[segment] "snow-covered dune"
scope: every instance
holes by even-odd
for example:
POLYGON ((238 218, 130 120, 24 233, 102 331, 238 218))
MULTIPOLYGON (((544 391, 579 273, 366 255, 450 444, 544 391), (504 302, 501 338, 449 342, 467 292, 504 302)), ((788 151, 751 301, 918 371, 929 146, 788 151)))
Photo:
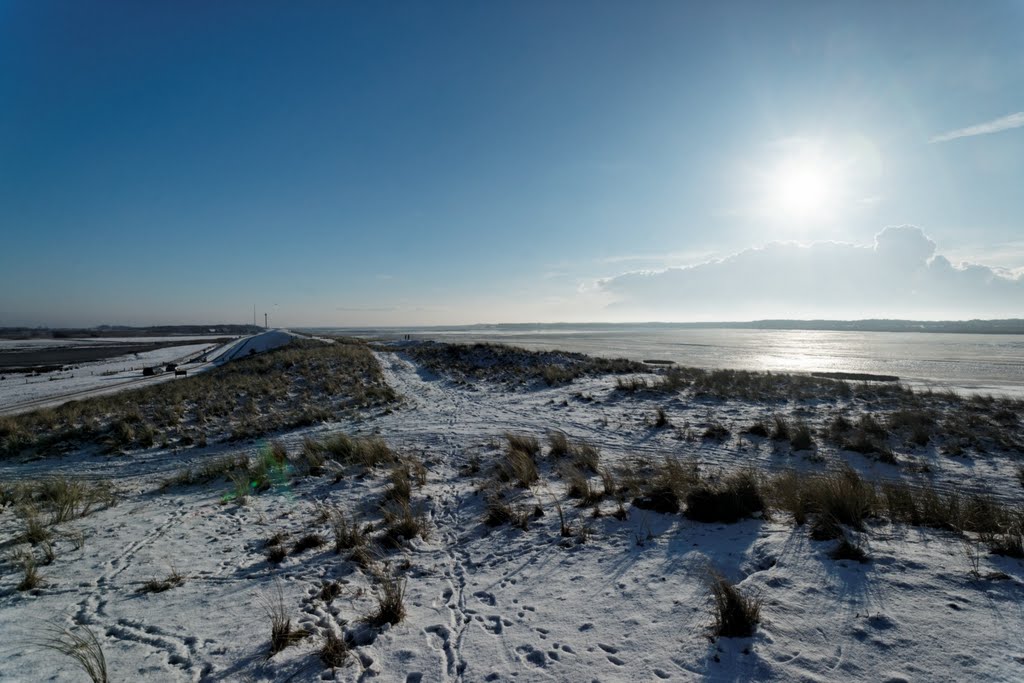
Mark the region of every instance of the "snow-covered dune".
MULTIPOLYGON (((175 452, 159 448, 114 458, 76 456, 22 463, 0 461, 0 479, 30 480, 57 473, 112 478, 123 492, 120 504, 58 527, 53 564, 38 567, 42 586, 20 592, 21 566, 8 562, 0 579, 0 680, 78 680, 73 662, 29 645, 45 618, 86 626, 100 638, 112 680, 391 681, 905 681, 1015 681, 1024 671, 1024 563, 987 553, 956 533, 869 519, 863 531, 848 531, 871 557, 867 563, 831 558, 834 541, 818 541, 781 511, 731 524, 705 523, 627 505, 622 519, 613 496, 587 508, 566 497, 566 479, 545 445, 540 456, 541 479, 528 488, 509 487, 510 502, 530 512, 526 528, 484 524, 485 508, 507 431, 540 438, 554 429, 599 448, 601 468, 613 470, 636 459, 693 458, 706 473, 752 467, 760 472, 822 469, 825 455, 738 433, 766 410, 791 410, 810 420, 817 401, 767 407, 743 401, 624 396, 611 377, 586 377, 555 388, 447 380, 398 353, 378 353, 387 381, 405 397, 404 405, 280 435, 280 443, 292 457, 303 452, 304 440, 340 433, 382 437, 399 455, 423 463, 424 484, 412 483, 411 505, 429 531, 379 553, 371 571, 333 550, 329 511, 346 510, 378 534, 383 525, 378 506, 394 495, 395 479, 386 469, 288 476, 239 505, 227 479, 154 491, 160 482, 189 465, 196 471, 221 455, 259 457, 266 442, 175 452), (713 638, 708 576, 710 567, 762 602, 761 621, 749 638, 713 638), (378 608, 382 575, 401 576, 407 615, 396 624, 373 628, 364 621, 378 608), (270 622, 262 606, 280 591, 285 616, 306 635, 269 657, 270 622), (321 659, 319 650, 330 636, 348 637, 352 652, 334 669, 321 659), (721 420, 732 432, 725 440, 689 438, 686 433, 721 420), (159 593, 140 593, 147 582, 176 572, 184 582, 159 593), (658 429, 649 420, 660 406, 673 426, 658 429), (327 544, 302 549, 298 540, 319 533, 327 544), (277 563, 268 559, 272 547, 281 548, 277 563)), ((1021 501, 1010 453, 950 458, 933 449, 922 451, 936 485, 990 486, 1002 501, 1021 501)), ((851 462, 868 478, 899 478, 906 474, 896 466, 851 453, 851 462)), ((0 542, 13 548, 22 523, 11 508, 0 509, 0 542)))

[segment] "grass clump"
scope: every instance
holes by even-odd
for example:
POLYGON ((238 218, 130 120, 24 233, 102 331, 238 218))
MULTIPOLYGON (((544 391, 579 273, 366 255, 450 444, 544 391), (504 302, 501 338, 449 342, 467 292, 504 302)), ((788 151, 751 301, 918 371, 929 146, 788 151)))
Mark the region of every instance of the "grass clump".
POLYGON ((586 507, 598 503, 603 497, 603 491, 592 485, 588 476, 576 466, 569 466, 563 473, 566 483, 566 494, 569 498, 578 499, 580 507, 586 507))
POLYGON ((550 450, 550 456, 556 458, 560 458, 568 456, 571 451, 571 445, 567 436, 564 432, 556 431, 552 431, 548 433, 548 439, 550 450))
POLYGON ((318 655, 322 663, 326 666, 333 668, 344 666, 348 659, 351 652, 351 644, 347 639, 339 637, 332 632, 328 631, 323 644, 319 650, 318 655))
POLYGON ((138 592, 147 594, 164 592, 181 585, 185 582, 186 577, 172 567, 170 574, 165 579, 153 579, 146 582, 140 587, 138 592))
POLYGON ((86 516, 97 510, 113 505, 118 501, 112 485, 108 480, 92 480, 57 476, 5 487, 0 497, 5 503, 20 506, 22 510, 49 513, 49 524, 58 524, 86 516))
POLYGON ((502 482, 514 482, 518 487, 527 488, 539 479, 539 473, 534 454, 529 451, 510 445, 509 449, 505 451, 503 458, 498 462, 497 479, 502 482))
POLYGON ((31 552, 27 552, 22 554, 20 558, 23 571, 23 577, 16 589, 21 592, 35 589, 41 586, 43 582, 42 577, 38 574, 37 565, 35 559, 31 552))
POLYGON ((807 424, 802 421, 797 421, 792 428, 790 435, 790 440, 791 446, 794 451, 809 450, 814 448, 814 442, 811 431, 807 424))
POLYGON ((515 508, 505 501, 499 493, 494 493, 487 498, 485 505, 484 524, 493 527, 509 524, 525 531, 529 528, 530 513, 526 509, 515 508))
POLYGON ((643 476, 638 476, 635 472, 629 473, 624 478, 631 481, 624 486, 636 490, 640 494, 632 500, 632 506, 665 514, 676 514, 681 508, 681 502, 691 488, 697 485, 700 480, 696 463, 691 461, 684 461, 667 457, 643 476))
POLYGON ((366 534, 364 530, 360 529, 357 521, 354 516, 348 515, 343 509, 332 509, 329 513, 329 521, 334 538, 334 549, 337 554, 345 550, 350 550, 363 545, 366 541, 366 534))
POLYGON ((228 478, 232 472, 243 470, 247 470, 249 465, 248 458, 243 454, 224 456, 212 459, 197 468, 187 467, 181 470, 172 477, 162 482, 160 489, 165 490, 171 487, 193 485, 207 483, 228 478))
POLYGON ((704 483, 690 490, 686 496, 686 508, 684 513, 687 518, 701 522, 714 522, 731 523, 763 513, 766 509, 765 501, 761 493, 759 483, 755 475, 748 471, 741 471, 729 475, 716 484, 704 483))
POLYGON ((401 546, 403 541, 410 541, 418 536, 425 540, 429 537, 429 526, 424 512, 414 512, 411 505, 403 504, 396 507, 388 507, 383 510, 385 527, 381 540, 382 545, 389 548, 396 548, 401 546))
POLYGON ((714 422, 706 428, 703 433, 703 438, 705 439, 721 441, 727 439, 730 435, 730 431, 726 426, 719 422, 714 422))
POLYGON ((292 554, 299 554, 307 550, 318 548, 322 547, 325 543, 325 539, 318 533, 309 533, 297 539, 292 548, 292 554))
POLYGON ((371 469, 385 465, 397 463, 399 459, 392 449, 379 437, 363 438, 356 438, 340 433, 332 436, 325 440, 322 445, 326 456, 330 459, 343 465, 356 465, 361 466, 365 469, 371 469))
POLYGON ((108 683, 109 679, 106 661, 100 641, 88 627, 79 625, 68 627, 52 621, 42 631, 40 638, 32 643, 38 646, 69 658, 74 661, 93 683, 108 683))
POLYGON ((505 436, 509 451, 517 450, 525 453, 533 457, 539 454, 540 450, 540 444, 536 437, 520 434, 506 433, 505 436))
POLYGON ((852 542, 847 536, 843 535, 837 545, 830 551, 829 556, 835 560, 846 560, 855 561, 859 563, 865 563, 869 561, 869 557, 863 548, 852 542))
POLYGON ((737 587, 716 571, 711 569, 709 579, 710 588, 713 600, 713 634, 719 637, 751 637, 760 621, 761 597, 746 597, 737 587))
POLYGON ((404 602, 405 598, 406 584, 404 579, 400 579, 388 573, 382 573, 378 576, 379 582, 379 591, 377 596, 378 608, 366 619, 370 624, 377 627, 387 624, 393 625, 402 621, 407 616, 404 602))
POLYGON ((647 380, 642 377, 620 377, 616 379, 616 390, 627 393, 634 393, 647 390, 649 387, 647 380))
POLYGON ((758 420, 744 430, 744 434, 761 437, 768 437, 771 433, 768 426, 762 421, 758 420))
POLYGON ((262 595, 260 599, 266 615, 270 621, 271 630, 269 651, 268 658, 272 656, 309 635, 307 631, 301 629, 297 630, 292 627, 291 620, 288 616, 281 587, 277 584, 272 595, 262 595))

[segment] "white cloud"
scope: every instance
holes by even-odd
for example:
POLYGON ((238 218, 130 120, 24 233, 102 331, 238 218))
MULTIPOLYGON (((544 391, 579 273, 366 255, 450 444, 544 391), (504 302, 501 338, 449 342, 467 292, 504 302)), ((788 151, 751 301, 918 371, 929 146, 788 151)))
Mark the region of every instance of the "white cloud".
POLYGON ((1024 317, 1024 278, 1009 271, 975 264, 954 265, 944 256, 936 254, 936 244, 917 227, 890 227, 877 234, 873 245, 860 245, 838 242, 774 243, 689 267, 627 273, 598 281, 597 288, 615 299, 610 308, 623 315, 671 320, 724 320, 776 318, 856 318, 893 317, 919 319, 993 317, 1024 317))
POLYGON ((1024 126, 1024 112, 1017 112, 991 121, 946 132, 935 136, 930 139, 930 143, 944 142, 959 138, 995 133, 1024 126))

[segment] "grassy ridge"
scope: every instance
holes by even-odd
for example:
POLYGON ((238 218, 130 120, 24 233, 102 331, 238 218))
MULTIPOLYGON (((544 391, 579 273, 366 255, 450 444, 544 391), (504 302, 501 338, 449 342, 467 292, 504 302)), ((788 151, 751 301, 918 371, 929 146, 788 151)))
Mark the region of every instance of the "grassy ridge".
POLYGON ((88 443, 100 444, 110 453, 156 445, 185 447, 206 444, 208 440, 240 439, 331 419, 352 410, 383 405, 398 398, 384 380, 378 363, 366 344, 343 339, 333 344, 297 339, 285 347, 234 361, 204 373, 143 388, 64 404, 60 407, 0 418, 0 458, 31 452, 46 455, 62 453, 88 443))

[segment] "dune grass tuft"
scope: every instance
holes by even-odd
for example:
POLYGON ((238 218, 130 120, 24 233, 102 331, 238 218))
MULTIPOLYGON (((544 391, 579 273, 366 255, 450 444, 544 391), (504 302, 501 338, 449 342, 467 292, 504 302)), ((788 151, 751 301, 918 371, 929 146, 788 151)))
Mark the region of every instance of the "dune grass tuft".
POLYGON ((746 597, 738 588, 715 570, 709 570, 709 584, 713 600, 714 634, 720 637, 751 637, 760 621, 761 597, 746 597))

